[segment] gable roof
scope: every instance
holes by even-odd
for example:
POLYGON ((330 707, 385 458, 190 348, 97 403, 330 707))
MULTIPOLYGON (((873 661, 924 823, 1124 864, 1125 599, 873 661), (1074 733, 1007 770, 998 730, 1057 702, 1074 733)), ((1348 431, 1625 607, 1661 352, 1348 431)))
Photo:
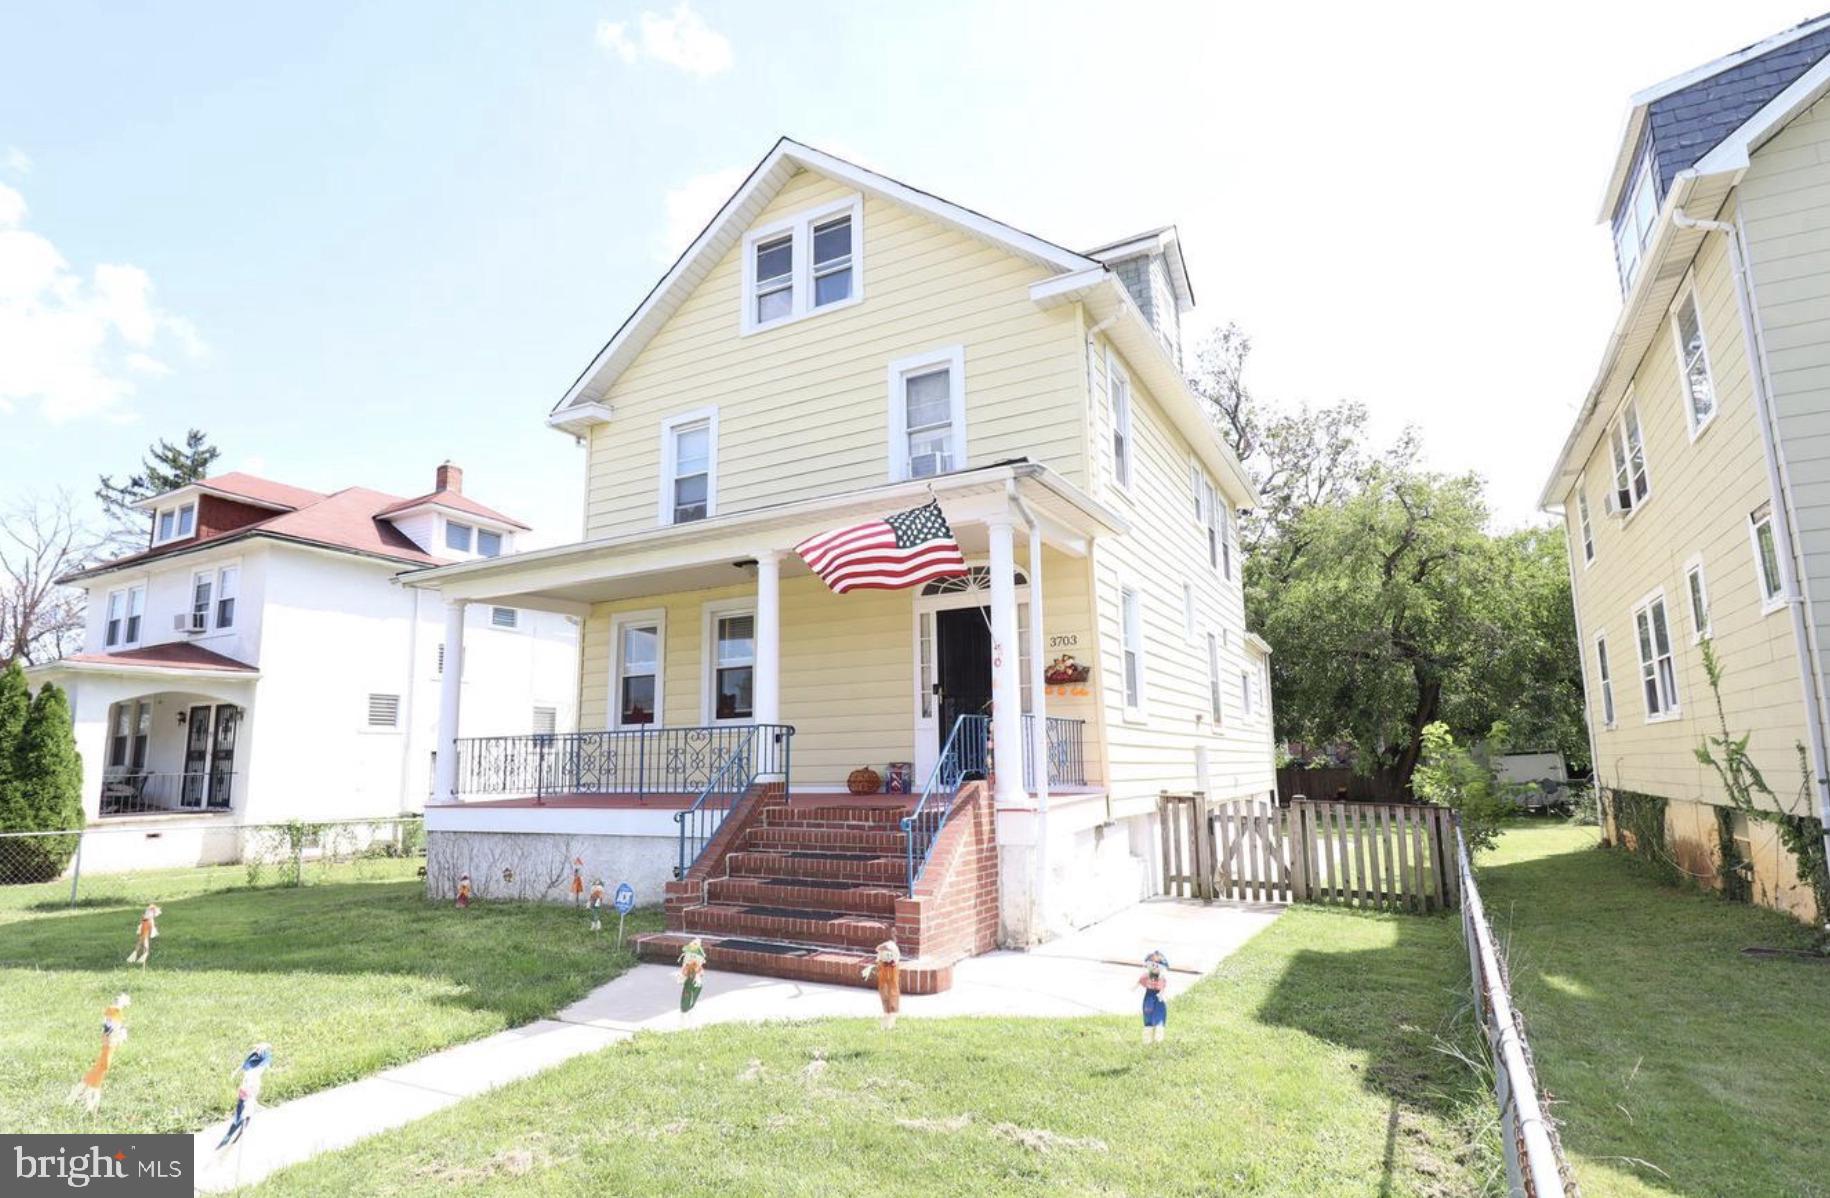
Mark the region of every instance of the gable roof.
POLYGON ((279 510, 292 510, 320 501, 325 497, 323 493, 265 479, 241 472, 231 472, 209 477, 135 502, 131 506, 141 510, 152 510, 176 496, 191 491, 215 494, 231 500, 279 510))
POLYGON ((161 669, 253 674, 258 672, 253 666, 219 653, 188 642, 169 642, 138 648, 108 652, 72 654, 59 660, 61 665, 73 664, 130 668, 149 670, 161 669))
POLYGON ((1121 261, 1136 255, 1159 252, 1164 255, 1179 310, 1186 311, 1194 306, 1195 300, 1176 226, 1166 225, 1084 251, 1085 256, 1103 263, 1121 261))
POLYGON ((1005 249, 1031 262, 1067 273, 1099 266, 1096 261, 959 205, 782 136, 570 386, 549 415, 548 423, 558 427, 569 422, 560 414, 566 409, 596 404, 613 381, 733 246, 782 187, 800 170, 812 170, 876 196, 902 203, 954 228, 1005 249))
POLYGON ((392 518, 423 507, 440 507, 511 527, 526 530, 529 526, 477 502, 457 491, 442 489, 399 502, 377 514, 383 518, 392 518))

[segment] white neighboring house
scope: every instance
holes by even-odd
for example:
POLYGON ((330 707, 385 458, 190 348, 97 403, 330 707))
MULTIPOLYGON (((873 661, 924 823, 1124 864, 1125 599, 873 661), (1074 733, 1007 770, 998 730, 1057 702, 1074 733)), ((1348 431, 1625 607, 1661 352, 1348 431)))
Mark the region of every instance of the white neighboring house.
MULTIPOLYGON (((444 612, 436 598, 395 581, 403 567, 429 567, 512 552, 526 526, 463 495, 461 471, 448 463, 437 468, 435 489, 412 500, 356 487, 325 494, 232 472, 142 501, 151 526, 148 548, 63 578, 88 593, 88 620, 83 651, 31 671, 34 682, 54 681, 68 689, 84 772, 85 811, 91 825, 145 826, 145 837, 108 836, 106 858, 135 866, 234 859, 240 837, 178 830, 174 825, 240 825, 387 817, 421 810, 431 785, 443 660, 444 612)), ((574 617, 529 609, 479 605, 470 610, 463 681, 465 725, 481 731, 529 734, 575 729, 579 627, 574 617)), ((84 868, 100 864, 86 843, 84 868)))

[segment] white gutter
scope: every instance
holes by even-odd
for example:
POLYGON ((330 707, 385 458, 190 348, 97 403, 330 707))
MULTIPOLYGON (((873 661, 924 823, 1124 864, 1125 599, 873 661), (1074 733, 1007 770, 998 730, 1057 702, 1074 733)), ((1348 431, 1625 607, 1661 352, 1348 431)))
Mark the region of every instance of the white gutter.
POLYGON ((1729 251, 1744 344, 1752 368, 1750 372, 1777 541, 1785 546, 1789 571, 1786 605, 1791 616, 1798 667, 1804 700, 1810 759, 1818 816, 1825 826, 1826 849, 1830 849, 1830 760, 1826 756, 1820 692, 1823 682, 1812 651, 1801 547, 1796 543, 1791 516, 1792 500, 1787 483, 1772 404, 1768 369, 1752 295, 1753 284, 1746 259, 1739 211, 1735 223, 1694 218, 1680 209, 1672 213, 1675 226, 1723 234, 1729 251))
POLYGON ((1030 934, 1036 939, 1036 912, 1041 910, 1045 924, 1047 917, 1046 893, 1048 873, 1048 807, 1049 803, 1045 683, 1042 557, 1043 551, 1041 525, 1019 494, 1015 478, 1006 483, 1007 499, 1023 520, 1029 532, 1029 629, 1032 701, 1030 739, 1037 803, 1036 875, 1030 888, 1030 934))

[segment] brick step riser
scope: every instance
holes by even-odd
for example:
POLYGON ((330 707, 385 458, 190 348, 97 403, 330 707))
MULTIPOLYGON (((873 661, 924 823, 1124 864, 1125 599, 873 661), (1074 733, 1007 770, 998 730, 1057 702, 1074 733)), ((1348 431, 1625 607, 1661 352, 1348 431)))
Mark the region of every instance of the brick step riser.
MULTIPOLYGON (((845 985, 874 990, 874 982, 866 982, 860 974, 872 958, 869 954, 835 952, 812 959, 728 949, 714 942, 706 944, 708 969, 814 982, 845 985)), ((905 963, 901 971, 901 992, 906 995, 937 993, 951 987, 951 966, 932 968, 905 963)), ((638 938, 635 945, 639 959, 669 966, 677 964, 680 949, 687 938, 676 933, 638 938)))
POLYGON ((749 829, 745 834, 745 848, 751 851, 787 850, 793 851, 868 852, 877 855, 886 856, 907 852, 907 838, 900 832, 868 831, 820 826, 786 828, 765 827, 749 829))
POLYGON ((738 851, 730 854, 725 860, 729 874, 734 877, 768 877, 859 882, 895 887, 907 886, 907 862, 901 858, 881 857, 861 861, 789 857, 782 854, 738 851))
POLYGON ((761 916, 700 906, 682 912, 682 927, 676 930, 690 934, 732 937, 834 947, 863 952, 874 951, 876 945, 894 936, 894 919, 865 925, 840 922, 815 921, 773 916, 761 916))
POLYGON ((832 890, 822 887, 769 884, 760 879, 731 877, 711 880, 707 885, 707 900, 712 903, 744 905, 784 906, 888 918, 894 916, 897 898, 906 897, 898 890, 887 888, 852 890, 832 890))
POLYGON ((872 829, 898 828, 907 811, 900 808, 868 809, 821 809, 774 806, 763 812, 762 823, 771 827, 804 825, 831 826, 853 826, 872 829))

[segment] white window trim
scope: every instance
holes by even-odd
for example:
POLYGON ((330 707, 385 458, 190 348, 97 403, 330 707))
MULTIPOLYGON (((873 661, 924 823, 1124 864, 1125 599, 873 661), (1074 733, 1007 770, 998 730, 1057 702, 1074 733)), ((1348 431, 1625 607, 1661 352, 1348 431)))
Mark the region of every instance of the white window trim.
MULTIPOLYGON (((1671 620, 1668 601, 1663 588, 1659 587, 1643 596, 1631 609, 1631 632, 1635 654, 1635 681, 1646 723, 1658 723, 1682 718, 1681 696, 1678 692, 1678 663, 1676 657, 1676 639, 1672 638, 1671 652, 1672 664, 1672 692, 1669 703, 1662 712, 1654 714, 1645 709, 1643 684, 1645 663, 1639 655, 1638 617, 1642 611, 1647 612, 1649 633, 1651 631, 1650 608, 1655 604, 1662 605, 1665 611, 1667 634, 1671 633, 1671 620)), ((1651 645, 1654 684, 1658 684, 1657 666, 1658 650, 1655 639, 1651 645)))
POLYGON ((157 546, 194 538, 198 532, 198 503, 193 499, 169 507, 158 509, 154 515, 152 545, 157 546), (170 536, 162 538, 159 534, 159 524, 162 517, 167 514, 172 514, 174 533, 170 536), (178 531, 181 514, 187 510, 191 511, 191 529, 187 532, 178 531))
POLYGON ((610 625, 609 662, 609 680, 606 711, 606 729, 617 730, 625 727, 659 729, 665 724, 664 702, 666 675, 666 659, 667 637, 665 609, 649 609, 640 611, 619 612, 612 617, 610 625), (656 626, 657 649, 654 721, 645 725, 621 723, 621 687, 623 664, 621 657, 624 627, 631 624, 642 625, 652 624, 656 626))
POLYGON ((1707 577, 1702 554, 1695 554, 1685 562, 1683 569, 1685 606, 1687 610, 1687 618, 1692 628, 1691 644, 1698 644, 1708 635, 1714 619, 1711 615, 1707 577), (1695 600, 1690 583, 1693 574, 1698 580, 1697 591, 1700 595, 1706 623, 1704 627, 1699 628, 1696 621, 1695 600))
POLYGON ((1793 588, 1791 564, 1786 546, 1779 542, 1777 526, 1773 518, 1772 506, 1768 502, 1749 514, 1747 523, 1754 577, 1763 617, 1787 607, 1793 588), (1778 591, 1770 597, 1766 594, 1764 566, 1757 529, 1762 522, 1771 526, 1774 539, 1775 556, 1779 566, 1780 583, 1778 591), (1760 515, 1762 508, 1765 512, 1764 518, 1760 515))
MULTIPOLYGON (((721 719, 715 718, 716 646, 716 627, 721 618, 739 615, 755 616, 755 601, 753 597, 742 596, 705 602, 702 606, 700 661, 700 721, 702 725, 743 725, 755 723, 754 717, 721 719)), ((756 681, 752 656, 752 682, 756 681)))
POLYGON ((848 308, 862 301, 864 268, 863 194, 855 193, 842 199, 801 211, 746 232, 742 244, 742 286, 740 298, 740 335, 746 336, 780 327, 809 317, 848 308), (852 224, 852 288, 849 298, 813 308, 812 226, 849 211, 852 224), (755 278, 755 245, 778 238, 784 233, 792 234, 793 254, 790 313, 780 318, 760 323, 755 318, 754 296, 755 278))
POLYGON ((1593 638, 1596 651, 1597 705, 1603 729, 1611 730, 1618 726, 1618 697, 1614 690, 1614 678, 1611 657, 1608 652, 1608 636, 1605 630, 1598 630, 1593 638), (1606 664, 1605 673, 1601 667, 1605 658, 1606 664))
POLYGON ((468 522, 442 517, 439 524, 437 544, 442 547, 441 552, 459 552, 467 554, 474 554, 476 526, 468 522), (461 549, 449 543, 450 530, 454 527, 466 529, 465 544, 461 549))
POLYGON ((719 422, 717 406, 708 406, 669 416, 661 422, 661 440, 660 451, 661 469, 657 498, 657 518, 661 527, 674 525, 674 488, 677 453, 676 429, 703 421, 708 427, 708 445, 706 511, 705 520, 718 515, 717 497, 719 422))
POLYGON ((1673 342, 1680 396, 1690 440, 1693 444, 1705 429, 1714 422, 1722 407, 1720 395, 1717 391, 1708 333, 1704 327, 1702 306, 1697 300, 1693 274, 1687 276, 1676 298, 1667 310, 1667 323, 1673 342), (1683 344, 1678 325, 1678 313, 1687 300, 1695 306, 1699 332, 1702 338, 1702 356, 1705 373, 1709 381, 1713 404, 1710 414, 1699 422, 1696 418, 1688 381, 1688 371, 1683 344))
POLYGON ((1198 646, 1200 642, 1198 631, 1196 590, 1192 582, 1185 578, 1183 582, 1183 614, 1185 638, 1189 644, 1198 646))
POLYGON ((1210 630, 1205 635, 1208 662, 1209 702, 1209 714, 1214 731, 1220 731, 1224 725, 1224 658, 1221 635, 1210 630))
MULTIPOLYGON (((1651 226, 1644 230, 1636 230, 1633 260, 1630 271, 1626 262, 1617 260, 1617 274, 1624 295, 1630 292, 1645 264, 1645 252, 1648 247, 1652 231, 1656 229, 1661 206, 1652 177, 1653 155, 1647 152, 1643 157, 1639 171, 1635 172, 1633 181, 1623 194, 1621 213, 1629 224, 1634 224, 1633 213, 1637 206, 1635 201, 1642 186, 1653 189, 1653 217, 1651 226)), ((1619 246, 1616 239, 1617 255, 1619 246)))
POLYGON ((1144 590, 1121 577, 1118 581, 1118 603, 1117 607, 1119 660, 1120 666, 1117 682, 1124 721, 1128 723, 1142 723, 1146 717, 1148 698, 1147 673, 1148 647, 1148 630, 1144 590), (1131 650, 1125 625, 1125 597, 1128 592, 1135 597, 1137 608, 1137 643, 1135 649, 1137 664, 1137 691, 1135 704, 1127 691, 1124 672, 1124 655, 1131 650))
POLYGON ((1586 471, 1578 477, 1576 511, 1578 536, 1581 543, 1583 566, 1585 570, 1591 567, 1598 555, 1595 540, 1591 508, 1586 496, 1586 471))
POLYGON ((1614 434, 1618 431, 1627 466, 1627 488, 1630 495, 1633 491, 1632 444, 1626 433, 1627 415, 1631 412, 1634 424, 1639 429, 1639 443, 1646 483, 1644 496, 1634 496, 1631 506, 1620 514, 1623 526, 1634 518, 1654 496, 1656 490, 1651 481, 1650 458, 1645 445, 1645 425, 1637 409, 1636 396, 1630 387, 1608 427, 1608 443, 1609 495, 1614 495, 1616 472, 1612 455, 1614 434))
POLYGON ((907 410, 902 383, 908 377, 941 365, 948 365, 950 385, 951 450, 954 471, 967 467, 966 384, 963 345, 952 345, 897 359, 889 363, 887 370, 887 396, 889 438, 887 457, 889 482, 909 480, 907 410))
POLYGON ((1118 491, 1127 496, 1131 494, 1136 468, 1136 450, 1133 414, 1134 393, 1129 374, 1109 343, 1106 347, 1106 389, 1107 415, 1111 422, 1108 432, 1108 451, 1111 455, 1112 480, 1118 491), (1121 415, 1125 450, 1122 472, 1115 439, 1120 430, 1121 415), (1117 399, 1119 381, 1123 383, 1124 399, 1122 414, 1117 399))
POLYGON ((211 580, 211 597, 202 633, 190 634, 196 639, 206 639, 219 634, 233 631, 240 617, 242 560, 238 557, 214 564, 193 569, 183 611, 194 612, 196 582, 199 577, 209 576, 211 580), (224 625, 217 621, 223 571, 232 568, 237 571, 236 620, 224 625))

